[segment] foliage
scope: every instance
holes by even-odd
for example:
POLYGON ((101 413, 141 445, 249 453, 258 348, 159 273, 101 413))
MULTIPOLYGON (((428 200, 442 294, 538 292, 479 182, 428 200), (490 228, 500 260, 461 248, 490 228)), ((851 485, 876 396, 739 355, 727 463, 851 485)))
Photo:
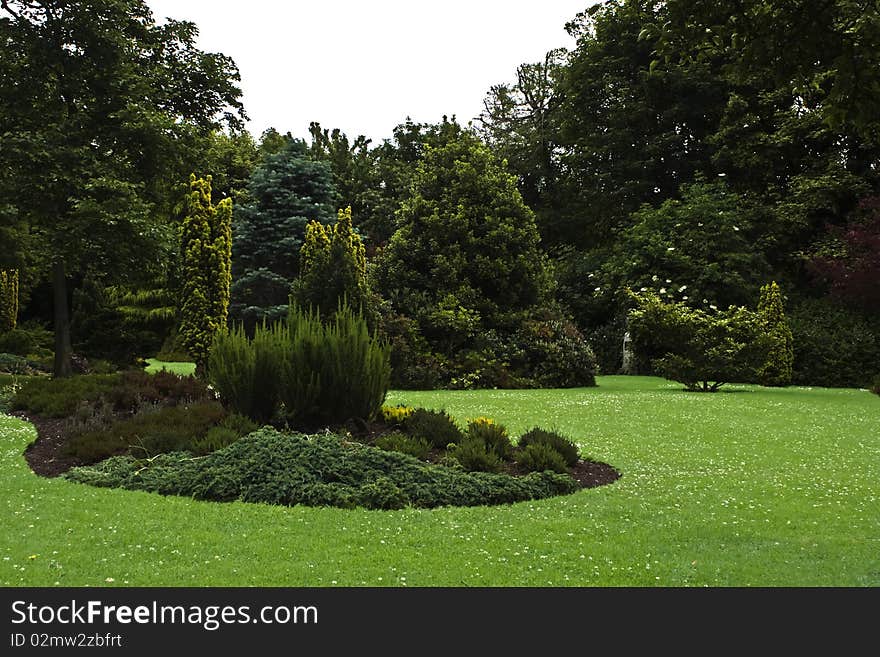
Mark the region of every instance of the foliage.
POLYGON ((501 459, 506 459, 513 453, 513 447, 507 429, 490 418, 482 417, 469 421, 465 433, 465 441, 470 440, 480 442, 491 452, 501 459))
POLYGON ((258 502, 291 506, 295 505, 382 508, 457 506, 502 504, 574 492, 579 485, 568 476, 549 473, 537 473, 522 477, 488 473, 468 473, 441 466, 426 464, 410 456, 345 441, 334 435, 285 435, 270 429, 263 429, 203 458, 193 459, 187 454, 168 454, 145 461, 126 457, 112 458, 97 466, 72 469, 66 476, 69 480, 105 487, 119 487, 208 500, 258 502))
POLYGON ((631 296, 637 305, 629 314, 629 325, 634 350, 643 356, 651 357, 654 367, 667 378, 683 383, 688 390, 714 392, 727 382, 747 382, 756 380, 760 368, 767 358, 767 347, 760 316, 744 308, 732 306, 726 310, 712 313, 690 307, 680 302, 665 302, 652 292, 631 296))
MULTIPOLYGON (((558 432, 545 430, 538 427, 534 427, 520 436, 517 445, 521 451, 530 446, 535 445, 543 445, 557 452, 561 457, 565 465, 572 467, 578 462, 579 458, 578 448, 571 440, 558 432)), ((539 454, 535 453, 536 458, 539 454)))
POLYGON ((559 158, 555 205, 559 207, 545 233, 556 243, 572 244, 584 249, 614 244, 618 231, 630 225, 628 216, 645 204, 658 205, 677 195, 681 184, 692 181, 696 172, 711 172, 712 147, 708 142, 727 98, 727 86, 710 65, 687 67, 672 62, 651 68, 656 43, 641 37, 646 28, 663 21, 659 3, 626 0, 595 5, 565 26, 576 43, 561 70, 554 71, 553 110, 550 118, 555 127, 553 149, 559 158))
POLYGON ((88 358, 105 359, 121 366, 128 366, 134 363, 137 357, 143 353, 148 353, 158 347, 154 336, 143 343, 140 336, 133 333, 126 324, 124 316, 110 302, 105 290, 99 281, 87 277, 73 293, 71 328, 73 345, 77 354, 88 358))
POLYGON ((614 248, 613 255, 606 261, 594 283, 596 296, 605 296, 625 288, 651 290, 666 300, 681 300, 690 305, 715 306, 719 308, 752 303, 768 270, 767 262, 753 247, 756 236, 752 221, 756 213, 742 198, 731 192, 723 182, 701 183, 684 186, 681 190, 681 198, 667 200, 657 207, 644 206, 632 215, 632 225, 623 230, 614 248))
POLYGON ((192 377, 181 377, 166 371, 151 375, 137 371, 130 371, 119 374, 94 374, 79 376, 72 379, 52 379, 40 377, 29 378, 25 381, 13 400, 13 409, 24 410, 48 417, 71 417, 82 404, 95 405, 105 402, 116 412, 126 414, 134 413, 141 408, 158 404, 177 405, 207 400, 210 395, 204 383, 192 377))
POLYGON ((231 199, 223 199, 215 207, 211 201, 211 175, 204 179, 197 179, 193 173, 190 178, 191 193, 188 198, 188 214, 184 220, 181 237, 184 279, 179 334, 182 345, 200 368, 204 367, 213 340, 216 334, 226 326, 228 312, 231 276, 230 264, 232 235, 231 230, 232 204, 231 199))
POLYGON ((390 451, 394 451, 410 455, 421 460, 425 460, 431 450, 431 446, 428 441, 422 438, 411 436, 400 431, 393 431, 382 435, 376 439, 375 444, 379 448, 390 451))
POLYGON ((241 325, 233 330, 220 332, 214 340, 207 362, 207 378, 218 392, 223 403, 228 408, 259 423, 269 422, 277 411, 280 401, 281 369, 288 350, 288 338, 286 330, 277 324, 270 327, 265 325, 257 327, 253 338, 249 339, 241 325))
POLYGON ((312 221, 327 225, 335 214, 336 194, 333 186, 330 166, 325 162, 312 159, 304 142, 289 138, 279 151, 266 155, 254 170, 247 188, 248 201, 236 207, 234 220, 232 317, 251 327, 264 320, 283 319, 286 314, 291 284, 300 270, 299 253, 303 245, 307 224, 312 221))
POLYGON ((192 444, 192 451, 196 454, 206 454, 223 448, 231 444, 240 438, 257 430, 259 426, 248 418, 238 414, 233 413, 228 415, 216 426, 210 428, 203 438, 194 440, 192 444))
POLYGON ((793 305, 788 318, 792 330, 794 346, 793 383, 800 385, 840 387, 866 387, 880 364, 880 334, 875 321, 870 320, 861 313, 851 310, 834 299, 806 299, 793 305))
POLYGON ((829 281, 832 292, 836 295, 859 308, 869 311, 880 308, 880 286, 876 285, 880 277, 880 196, 861 200, 857 214, 845 227, 829 227, 832 244, 823 246, 811 262, 813 269, 821 276, 829 281))
POLYGON ((530 387, 583 387, 594 386, 597 367, 594 353, 585 337, 568 318, 552 313, 545 316, 537 316, 524 320, 502 348, 501 355, 510 371, 528 382, 530 387))
POLYGON ((414 410, 412 407, 402 406, 387 406, 383 405, 381 409, 381 417, 383 421, 390 425, 400 425, 411 415, 414 410))
POLYGON ((456 352, 482 330, 513 321, 523 311, 533 307, 545 297, 549 282, 545 261, 539 249, 539 238, 532 213, 524 204, 512 176, 504 171, 489 149, 471 133, 451 123, 453 135, 441 146, 427 149, 418 166, 409 197, 404 200, 397 215, 398 227, 377 263, 376 277, 380 292, 391 301, 394 311, 413 318, 433 349, 448 355, 456 352))
POLYGON ((445 367, 445 357, 434 352, 422 334, 417 322, 410 317, 387 310, 380 314, 377 330, 379 336, 390 345, 391 354, 392 386, 397 389, 431 389, 442 387, 449 379, 449 373, 445 367))
POLYGON ((340 207, 350 207, 358 227, 368 239, 372 236, 381 240, 387 239, 389 233, 383 233, 383 224, 390 218, 377 216, 376 207, 379 203, 383 191, 379 184, 378 154, 376 150, 370 148, 371 140, 361 134, 352 141, 338 129, 331 130, 324 128, 317 122, 313 122, 308 126, 311 138, 310 152, 313 158, 329 163, 332 171, 333 185, 337 193, 340 207))
POLYGON ((20 323, 16 328, 4 333, 0 333, 0 351, 21 356, 46 356, 51 355, 52 343, 52 333, 39 324, 20 323))
POLYGON ((331 227, 326 228, 318 220, 307 223, 305 239, 300 254, 300 277, 295 281, 291 297, 294 304, 302 308, 314 308, 324 317, 331 317, 343 300, 369 317, 372 313, 369 289, 367 283, 365 250, 359 235, 353 230, 351 206, 339 211, 336 223, 331 227))
POLYGON ((793 94, 817 94, 819 99, 813 110, 830 124, 875 138, 880 105, 875 92, 878 82, 875 72, 880 69, 880 60, 875 50, 867 45, 876 43, 878 36, 878 8, 874 4, 835 0, 818 4, 804 0, 778 3, 767 0, 752 0, 722 5, 704 0, 673 0, 665 3, 663 28, 647 32, 656 39, 659 55, 669 58, 697 60, 724 58, 732 77, 739 81, 751 79, 755 69, 767 71, 777 84, 782 85, 793 94))
POLYGON ((759 380, 763 385, 778 386, 791 384, 794 353, 792 332, 785 315, 781 290, 775 280, 761 288, 761 294, 758 305, 758 311, 768 343, 767 359, 759 370, 759 380))
POLYGON ((130 417, 115 422, 108 428, 74 434, 64 446, 65 453, 87 463, 94 463, 114 455, 129 453, 143 458, 174 451, 195 451, 197 442, 204 450, 209 444, 204 441, 210 429, 217 426, 226 415, 220 403, 208 401, 178 406, 168 406, 144 409, 130 417))
POLYGON ((871 388, 872 393, 880 395, 880 373, 874 379, 871 388))
POLYGON ((0 333, 12 330, 16 327, 18 317, 19 305, 19 269, 0 269, 0 333))
POLYGON ((559 89, 559 77, 564 69, 566 51, 560 49, 549 51, 541 62, 523 64, 516 68, 516 83, 492 85, 484 100, 484 109, 479 118, 479 133, 516 175, 519 189, 526 204, 536 212, 537 223, 545 243, 555 243, 560 237, 558 223, 563 210, 559 203, 562 196, 559 191, 561 167, 558 145, 560 141, 559 129, 560 125, 559 105, 561 100, 559 89))
POLYGON ((463 436, 461 431, 452 418, 443 410, 438 411, 421 408, 416 408, 405 420, 403 424, 405 431, 410 435, 427 440, 433 446, 439 449, 445 449, 448 445, 460 443, 463 436))
POLYGON ((32 378, 24 381, 12 401, 12 410, 25 410, 46 417, 66 417, 72 415, 81 402, 95 402, 120 382, 120 375, 90 375, 66 379, 32 378))
POLYGON ((463 439, 450 450, 452 456, 465 471, 472 472, 500 472, 503 462, 496 452, 479 436, 466 435, 463 439))
POLYGON ((29 374, 33 373, 33 369, 28 360, 18 355, 0 352, 0 373, 17 374, 29 374))
POLYGON ((154 273, 170 234, 162 220, 173 204, 172 181, 188 173, 207 134, 223 125, 240 127, 244 118, 235 63, 223 55, 204 52, 195 47, 198 30, 193 23, 171 20, 157 24, 144 0, 105 0, 58 3, 9 0, 0 7, 0 93, 0 124, 4 125, 0 158, 3 181, 0 185, 0 209, 26 228, 13 248, 38 254, 31 264, 42 276, 52 270, 59 347, 56 354, 56 376, 71 374, 67 316, 67 282, 88 273, 115 279, 135 279, 154 273))
POLYGON ((280 393, 286 412, 297 422, 303 424, 338 424, 352 418, 371 420, 379 413, 388 389, 390 378, 389 349, 378 338, 370 335, 364 316, 341 304, 331 321, 323 323, 318 313, 303 311, 295 307, 291 308, 288 324, 289 336, 289 347, 282 365, 282 383, 280 393))
POLYGON ((518 465, 529 472, 541 472, 549 470, 559 473, 563 473, 567 471, 567 466, 564 457, 555 449, 551 445, 544 443, 537 442, 531 443, 518 450, 516 454, 516 461, 518 465))

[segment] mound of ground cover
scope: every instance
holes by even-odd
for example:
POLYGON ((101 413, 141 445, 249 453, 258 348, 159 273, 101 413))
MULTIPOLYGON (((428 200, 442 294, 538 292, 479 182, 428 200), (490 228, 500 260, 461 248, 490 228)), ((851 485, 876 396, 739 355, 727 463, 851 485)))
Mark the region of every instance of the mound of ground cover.
POLYGON ((549 472, 533 473, 519 477, 502 474, 464 471, 460 469, 424 463, 408 455, 347 441, 344 437, 332 434, 311 435, 282 433, 267 427, 207 456, 195 458, 189 453, 170 453, 143 460, 127 456, 114 457, 94 466, 74 468, 65 475, 69 480, 95 486, 132 489, 205 500, 258 502, 279 505, 333 506, 346 508, 393 509, 406 507, 471 506, 501 504, 543 498, 575 492, 581 486, 571 476, 549 472))

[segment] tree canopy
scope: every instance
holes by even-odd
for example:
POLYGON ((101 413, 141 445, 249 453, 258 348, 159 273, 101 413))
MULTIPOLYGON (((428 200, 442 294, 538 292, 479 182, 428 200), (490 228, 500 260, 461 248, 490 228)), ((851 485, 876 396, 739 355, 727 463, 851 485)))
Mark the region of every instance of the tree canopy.
POLYGON ((4 0, 0 6, 0 170, 10 177, 0 188, 4 222, 22 224, 42 241, 46 265, 52 264, 55 295, 56 351, 55 375, 70 374, 70 354, 66 287, 68 275, 89 270, 105 276, 130 275, 157 266, 148 255, 168 236, 162 214, 172 202, 168 191, 183 174, 205 134, 223 125, 239 127, 245 115, 240 101, 239 75, 235 64, 225 55, 202 52, 194 45, 198 30, 192 22, 172 21, 157 25, 143 0, 98 0, 65 2, 4 0))

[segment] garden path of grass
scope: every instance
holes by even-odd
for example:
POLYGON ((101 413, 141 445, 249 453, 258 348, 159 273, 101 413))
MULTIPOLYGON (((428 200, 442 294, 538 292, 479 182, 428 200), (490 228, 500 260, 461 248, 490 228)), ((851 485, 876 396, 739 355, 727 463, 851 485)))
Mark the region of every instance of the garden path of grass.
POLYGON ((536 424, 555 427, 575 437, 584 452, 617 466, 624 474, 616 484, 543 501, 488 508, 450 508, 388 512, 208 503, 128 491, 98 489, 33 476, 21 454, 35 434, 32 425, 0 415, 0 585, 214 585, 218 586, 427 585, 577 585, 880 585, 880 397, 858 390, 737 388, 732 392, 704 395, 683 392, 666 380, 640 377, 601 377, 596 389, 521 391, 393 392, 388 402, 445 408, 460 420, 484 414, 506 424, 516 434, 536 424))

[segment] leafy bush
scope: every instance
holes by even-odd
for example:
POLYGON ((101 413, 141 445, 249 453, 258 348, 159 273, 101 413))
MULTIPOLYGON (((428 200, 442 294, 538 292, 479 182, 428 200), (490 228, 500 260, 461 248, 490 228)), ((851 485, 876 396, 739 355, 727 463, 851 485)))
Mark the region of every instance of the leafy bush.
POLYGON ((548 444, 542 443, 530 443, 525 447, 518 451, 516 458, 517 463, 528 472, 542 472, 548 470, 560 473, 566 472, 567 468, 565 460, 559 452, 548 444))
POLYGON ((596 358, 589 343, 572 321, 549 312, 549 317, 542 318, 538 317, 524 321, 509 341, 505 356, 512 371, 517 375, 531 380, 536 387, 552 387, 559 388, 595 386, 596 358))
POLYGON ((559 433, 535 427, 520 436, 518 443, 518 448, 523 449, 531 445, 544 445, 554 450, 560 454, 565 464, 569 466, 573 466, 579 461, 579 456, 578 449, 574 442, 559 433))
POLYGON ((430 452, 431 446, 426 439, 411 436, 400 431, 395 431, 380 436, 375 442, 376 446, 382 449, 390 451, 395 451, 410 455, 421 460, 425 460, 430 452))
POLYGON ((629 314, 629 326, 635 351, 642 356, 653 356, 653 367, 666 378, 683 383, 688 390, 714 392, 727 382, 753 382, 758 378, 760 369, 766 361, 768 347, 760 316, 744 308, 732 306, 725 311, 711 313, 689 307, 680 302, 665 302, 652 292, 631 296, 638 306, 629 314))
POLYGON ((483 443, 486 447, 500 459, 505 459, 509 457, 513 450, 513 446, 506 428, 503 425, 495 423, 491 418, 480 417, 473 420, 469 421, 465 435, 465 439, 473 439, 483 443))
POLYGON ((207 362, 207 378, 219 393, 222 401, 227 407, 260 423, 268 422, 277 410, 280 400, 281 370, 288 346, 287 331, 279 323, 269 328, 264 324, 256 328, 253 339, 249 339, 241 325, 234 330, 220 333, 214 338, 207 362))
POLYGON ((352 443, 333 435, 288 435, 264 428, 218 451, 198 459, 179 453, 161 455, 146 461, 129 457, 114 457, 95 466, 71 469, 65 476, 70 480, 97 486, 143 490, 208 500, 258 502, 271 504, 379 508, 457 506, 500 504, 542 498, 575 492, 579 484, 567 475, 545 472, 516 477, 504 474, 469 472, 424 463, 408 455, 352 443))
POLYGON ((128 418, 114 422, 109 428, 83 432, 72 436, 65 447, 65 453, 88 463, 93 463, 114 455, 129 453, 144 457, 151 457, 157 454, 175 451, 198 451, 195 446, 207 436, 210 429, 218 425, 225 416, 224 408, 217 402, 200 402, 195 404, 145 409, 128 418))
POLYGON ((831 300, 803 300, 792 307, 789 318, 794 344, 793 383, 800 385, 838 387, 865 387, 870 384, 880 362, 880 324, 831 300))
POLYGON ((503 462, 496 452, 479 437, 467 435, 462 441, 451 450, 451 454, 455 459, 466 471, 497 472, 501 469, 503 462))
POLYGON ((445 359, 432 351, 431 347, 421 332, 416 321, 411 318, 394 312, 386 311, 379 318, 378 333, 382 340, 390 345, 391 382, 395 389, 432 389, 440 387, 448 383, 450 376, 445 359))
POLYGON ((407 417, 403 425, 406 432, 416 437, 425 439, 433 446, 440 449, 444 449, 450 444, 456 444, 460 442, 463 436, 461 431, 452 418, 442 410, 438 411, 421 408, 417 408, 407 417))
POLYGON ((292 308, 289 316, 290 346, 283 365, 281 395, 287 411, 297 422, 308 424, 318 423, 337 424, 352 418, 371 420, 379 413, 390 383, 390 364, 388 347, 370 334, 365 320, 346 306, 341 306, 331 321, 322 324, 319 314, 292 308))

